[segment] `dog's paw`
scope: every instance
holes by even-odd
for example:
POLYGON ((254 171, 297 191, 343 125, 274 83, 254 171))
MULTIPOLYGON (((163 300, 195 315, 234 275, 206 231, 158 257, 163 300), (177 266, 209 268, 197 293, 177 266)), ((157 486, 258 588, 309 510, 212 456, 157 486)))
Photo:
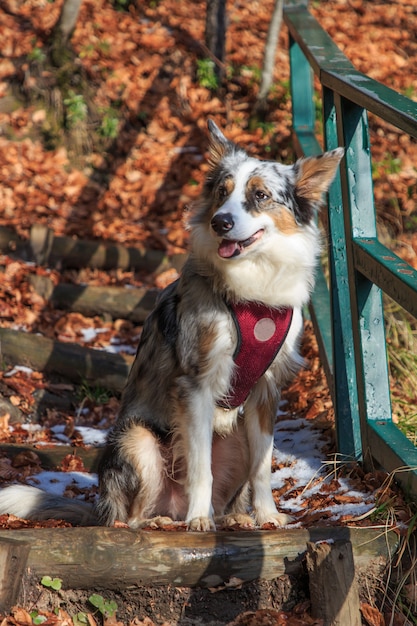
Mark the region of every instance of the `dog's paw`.
POLYGON ((215 524, 212 518, 204 517, 195 517, 187 522, 187 526, 188 530, 193 531, 201 531, 205 532, 207 531, 216 530, 215 524))
POLYGON ((264 514, 258 512, 256 515, 257 522, 261 527, 265 525, 272 525, 275 527, 281 527, 285 526, 293 521, 293 518, 289 515, 282 513, 277 512, 264 514))
POLYGON ((169 517, 163 516, 155 516, 157 517, 147 519, 135 520, 129 521, 129 527, 133 529, 142 529, 146 528, 155 529, 163 529, 169 526, 174 524, 173 520, 169 517))
POLYGON ((216 520, 217 524, 223 529, 239 527, 249 529, 255 527, 255 521, 250 515, 242 513, 237 513, 235 514, 231 513, 218 518, 220 519, 216 520))

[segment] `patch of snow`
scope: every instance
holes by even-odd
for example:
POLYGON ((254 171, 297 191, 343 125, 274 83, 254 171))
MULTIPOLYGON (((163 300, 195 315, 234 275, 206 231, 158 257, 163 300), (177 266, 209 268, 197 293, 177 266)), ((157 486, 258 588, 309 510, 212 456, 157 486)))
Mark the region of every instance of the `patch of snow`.
MULTIPOLYGON (((19 426, 24 430, 31 434, 34 433, 39 432, 43 430, 43 428, 41 425, 33 423, 24 423, 19 426)), ((13 424, 10 424, 9 426, 10 430, 14 431, 13 424)))
MULTIPOLYGON (((292 485, 286 496, 280 499, 279 508, 289 514, 293 514, 304 509, 306 501, 320 493, 323 485, 327 478, 335 478, 334 465, 329 463, 324 449, 328 445, 328 441, 318 429, 314 428, 308 420, 300 418, 282 420, 277 423, 274 434, 274 449, 273 456, 275 460, 281 467, 271 473, 271 485, 273 489, 281 489, 290 478, 292 485), (292 490, 296 490, 297 495, 291 497, 292 490)), ((372 494, 352 490, 348 480, 338 476, 338 485, 330 495, 347 495, 354 501, 341 504, 333 502, 322 509, 316 507, 315 512, 331 511, 332 515, 331 521, 336 520, 345 515, 359 516, 369 511, 374 505, 374 498, 372 494)))
POLYGON ((25 373, 29 376, 31 376, 33 372, 33 369, 25 366, 22 366, 16 365, 9 371, 4 374, 4 377, 10 377, 14 375, 19 372, 21 372, 25 373))
POLYGON ((97 446, 101 446, 105 445, 108 432, 107 430, 99 430, 91 427, 77 426, 76 429, 81 435, 83 439, 84 445, 97 446))
POLYGON ((50 428, 51 433, 52 432, 54 439, 66 444, 70 444, 71 442, 70 438, 64 433, 66 426, 65 424, 58 424, 60 425, 55 425, 50 428))
MULTIPOLYGON (((90 427, 80 426, 75 426, 76 430, 82 437, 84 445, 97 446, 102 446, 105 444, 108 430, 98 429, 90 427)), ((70 444, 72 439, 65 435, 65 425, 56 425, 50 428, 54 436, 54 438, 63 443, 70 444)))
POLYGON ((134 346, 126 344, 122 344, 117 338, 112 338, 109 345, 104 348, 104 351, 114 354, 124 353, 133 355, 136 354, 137 348, 134 346))
POLYGON ((80 472, 65 472, 43 471, 28 478, 27 482, 51 494, 62 496, 67 486, 74 485, 81 489, 86 488, 90 488, 98 484, 97 474, 80 472))
POLYGON ((82 328, 84 329, 80 329, 83 339, 86 343, 95 340, 97 336, 101 333, 105 333, 109 330, 105 328, 82 328))

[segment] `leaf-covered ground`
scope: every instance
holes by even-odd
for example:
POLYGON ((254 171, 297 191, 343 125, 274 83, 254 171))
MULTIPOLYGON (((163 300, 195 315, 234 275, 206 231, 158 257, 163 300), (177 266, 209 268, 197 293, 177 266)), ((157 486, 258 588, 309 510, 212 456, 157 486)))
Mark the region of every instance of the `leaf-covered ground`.
MULTIPOLYGON (((257 157, 293 161, 286 29, 282 29, 266 120, 253 124, 251 116, 258 88, 264 47, 273 1, 229 2, 225 85, 215 92, 205 86, 200 61, 208 56, 203 45, 205 2, 165 0, 131 3, 126 11, 115 10, 120 3, 103 0, 84 0, 72 42, 79 66, 63 94, 56 71, 48 62, 48 39, 63 0, 1 0, 0 11, 0 226, 12 227, 25 239, 35 224, 47 225, 57 235, 156 247, 172 253, 187 251, 187 232, 184 226, 188 207, 197 199, 207 167, 207 119, 212 116, 230 137, 257 157), (88 108, 88 116, 70 125, 79 94, 88 108)), ((176 277, 174 271, 158 276, 129 271, 69 270, 33 266, 5 254, 0 260, 0 325, 103 349, 134 350, 141 328, 134 323, 54 310, 32 285, 31 275, 47 276, 54 283, 162 287, 176 277)), ((417 95, 417 11, 412 1, 337 0, 313 4, 312 12, 358 70, 415 99, 417 95)), ((78 386, 34 371, 0 371, 0 392, 11 408, 0 415, 0 441, 6 443, 49 442, 59 431, 72 445, 84 446, 82 428, 108 429, 117 413, 118 399, 105 391, 78 386), (47 391, 64 400, 40 413, 39 392, 47 391)), ((373 171, 381 238, 417 268, 416 201, 417 142, 378 119, 371 116, 373 171)), ((333 412, 311 327, 307 326, 304 350, 309 364, 284 393, 286 413, 307 420, 321 436, 329 459, 333 451, 333 412)), ((382 506, 396 496, 398 520, 406 523, 409 512, 400 494, 393 494, 380 475, 364 476, 357 468, 349 478, 362 493, 372 493, 382 506)), ((300 523, 328 522, 336 496, 348 498, 331 479, 308 502, 300 523)), ((0 481, 24 480, 40 470, 36 456, 0 459, 0 481)), ((315 624, 302 605, 297 614, 245 616, 235 624, 315 624)), ((275 489, 277 498, 286 499, 298 488, 288 480, 275 489)), ((4 624, 32 624, 21 609, 5 619, 4 624)), ((72 621, 66 614, 47 615, 47 620, 60 625, 72 621)), ((25 520, 3 520, 4 525, 26 525, 25 520)), ((63 471, 78 471, 67 458, 63 471)), ((380 618, 368 611, 367 624, 380 618)))

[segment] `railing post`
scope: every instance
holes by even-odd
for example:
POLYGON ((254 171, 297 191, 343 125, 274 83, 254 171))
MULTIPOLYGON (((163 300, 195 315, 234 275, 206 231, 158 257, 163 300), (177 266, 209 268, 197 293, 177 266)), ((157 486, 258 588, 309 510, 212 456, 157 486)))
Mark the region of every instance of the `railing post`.
MULTIPOLYGON (((315 136, 315 114, 313 80, 313 74, 309 63, 297 43, 290 36, 290 46, 289 50, 291 70, 291 91, 293 122, 293 138, 296 152, 298 156, 314 156, 319 154, 323 151, 315 136)), ((331 327, 329 294, 327 284, 322 269, 318 268, 316 275, 315 289, 312 295, 309 310, 315 328, 321 360, 323 365, 328 383, 331 388, 333 375, 331 327)))
MULTIPOLYGON (((357 383, 352 318, 350 308, 350 299, 348 275, 346 243, 340 175, 338 172, 329 190, 328 207, 329 251, 329 272, 332 319, 333 383, 332 394, 336 417, 337 449, 343 458, 361 460, 362 456, 361 430, 358 404, 357 383)), ((325 147, 329 150, 338 148, 336 113, 333 91, 323 87, 323 108, 325 147)))
POLYGON ((353 248, 355 237, 364 238, 376 238, 376 224, 374 206, 369 136, 366 110, 339 95, 335 95, 335 101, 339 144, 345 147, 345 165, 342 169, 341 178, 346 242, 347 266, 351 280, 349 284, 354 346, 357 376, 358 396, 358 404, 361 426, 363 453, 368 452, 368 420, 391 421, 390 387, 386 354, 385 331, 381 290, 355 269, 353 248))
POLYGON ((318 147, 317 142, 311 147, 311 138, 314 137, 315 114, 312 70, 308 61, 305 57, 298 44, 290 37, 289 47, 290 65, 291 70, 290 75, 290 83, 292 99, 292 109, 294 136, 299 145, 295 147, 298 154, 312 155, 318 153, 318 147))

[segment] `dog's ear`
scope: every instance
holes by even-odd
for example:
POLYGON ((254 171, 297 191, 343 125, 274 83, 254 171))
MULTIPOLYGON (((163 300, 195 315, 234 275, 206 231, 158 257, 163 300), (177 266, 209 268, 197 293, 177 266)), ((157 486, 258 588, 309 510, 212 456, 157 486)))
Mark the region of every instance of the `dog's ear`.
POLYGON ((208 123, 208 128, 210 135, 209 152, 210 150, 210 164, 213 166, 217 165, 218 163, 224 156, 233 146, 234 144, 226 138, 213 120, 209 118, 208 123))
POLYGON ((295 197, 300 213, 299 217, 302 222, 307 222, 311 219, 314 212, 319 206, 323 198, 323 194, 327 192, 332 181, 335 176, 338 166, 344 154, 344 148, 337 148, 337 149, 327 152, 319 156, 300 159, 294 164, 295 174, 295 197))

